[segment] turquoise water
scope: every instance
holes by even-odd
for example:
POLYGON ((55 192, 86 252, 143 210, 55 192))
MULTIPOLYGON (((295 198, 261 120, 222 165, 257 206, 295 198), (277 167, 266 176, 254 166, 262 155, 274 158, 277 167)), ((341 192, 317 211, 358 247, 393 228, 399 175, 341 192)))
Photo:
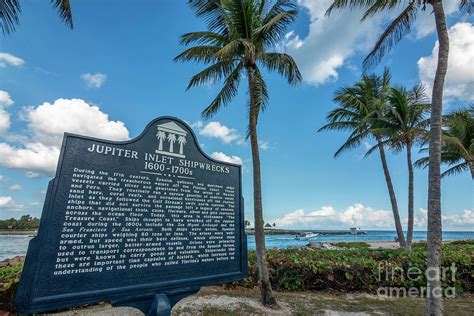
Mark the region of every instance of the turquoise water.
MULTIPOLYGON (((20 255, 25 255, 28 247, 28 243, 31 237, 25 236, 10 236, 0 235, 0 261, 20 255)), ((370 240, 377 241, 386 240, 393 241, 396 235, 395 231, 366 231, 367 235, 357 235, 359 236, 347 235, 317 236, 310 241, 335 242, 342 241, 363 241, 370 240)), ((294 235, 268 235, 266 238, 266 244, 267 248, 286 248, 292 246, 301 246, 306 245, 309 241, 307 240, 296 240, 294 235)), ((443 232, 443 240, 455 240, 474 239, 474 232, 443 232)), ((414 233, 414 240, 426 240, 426 232, 419 231, 414 233)), ((248 249, 255 249, 255 240, 254 236, 248 236, 248 249)))
MULTIPOLYGON (((302 246, 307 245, 309 241, 329 242, 350 241, 394 241, 396 235, 396 231, 364 231, 368 234, 362 235, 332 235, 318 236, 309 240, 296 240, 294 235, 268 235, 265 239, 267 248, 287 248, 293 246, 302 246)), ((443 232, 443 240, 457 240, 474 239, 474 231, 470 232, 443 232)), ((426 231, 415 231, 413 236, 414 240, 426 240, 426 231)), ((248 235, 248 249, 255 249, 255 239, 253 235, 248 235)))

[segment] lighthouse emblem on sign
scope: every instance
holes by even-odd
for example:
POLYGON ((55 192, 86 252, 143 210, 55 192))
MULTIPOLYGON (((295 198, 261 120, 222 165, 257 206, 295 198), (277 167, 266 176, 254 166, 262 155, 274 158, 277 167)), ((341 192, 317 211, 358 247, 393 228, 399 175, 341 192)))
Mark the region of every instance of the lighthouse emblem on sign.
POLYGON ((157 132, 156 136, 158 140, 158 150, 155 150, 156 153, 172 156, 183 158, 185 158, 184 151, 184 147, 186 143, 186 137, 188 133, 182 128, 174 122, 172 121, 163 124, 157 125, 157 132))

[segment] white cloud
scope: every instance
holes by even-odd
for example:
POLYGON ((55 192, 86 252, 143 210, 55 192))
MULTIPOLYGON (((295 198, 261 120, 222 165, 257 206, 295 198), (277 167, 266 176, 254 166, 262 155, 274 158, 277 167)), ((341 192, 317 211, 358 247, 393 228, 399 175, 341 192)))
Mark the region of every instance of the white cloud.
MULTIPOLYGON (((474 25, 470 23, 457 23, 448 30, 450 42, 450 48, 448 62, 448 69, 445 82, 444 95, 447 100, 453 99, 457 99, 461 101, 470 102, 474 102, 474 25)), ((431 55, 418 59, 418 68, 420 80, 431 90, 436 70, 438 55, 439 42, 437 41, 432 51, 431 55)))
POLYGON ((107 76, 105 74, 101 73, 97 73, 93 74, 89 73, 86 73, 81 75, 81 79, 83 79, 86 83, 88 87, 96 88, 100 88, 104 83, 107 78, 107 76))
POLYGON ((10 186, 8 189, 12 191, 17 191, 22 189, 22 186, 18 184, 13 184, 15 185, 10 186))
POLYGON ((0 182, 6 181, 4 180, 6 179, 4 175, 0 175, 0 182))
POLYGON ((46 102, 35 108, 28 108, 23 116, 29 123, 29 128, 32 132, 36 140, 48 145, 59 145, 64 132, 68 132, 112 140, 125 140, 129 139, 129 133, 123 122, 119 121, 110 121, 108 115, 100 110, 97 106, 90 105, 83 100, 79 99, 58 99, 52 104, 46 102))
POLYGON ((338 70, 346 64, 351 65, 346 61, 358 52, 367 52, 374 43, 381 30, 381 24, 387 15, 378 15, 368 19, 363 24, 359 21, 363 12, 359 10, 339 10, 327 18, 324 13, 334 0, 299 0, 298 4, 307 9, 310 16, 309 34, 304 38, 300 38, 294 31, 287 33, 283 44, 286 50, 294 57, 305 80, 308 84, 318 85, 338 80, 338 70))
POLYGON ((269 149, 270 147, 269 143, 265 141, 259 140, 258 145, 259 143, 259 147, 261 150, 265 150, 264 151, 269 149))
POLYGON ((318 210, 310 212, 300 209, 294 211, 286 214, 278 219, 273 220, 279 227, 294 228, 342 229, 340 228, 359 227, 382 228, 393 227, 393 217, 391 211, 383 210, 377 210, 358 203, 348 207, 344 210, 337 210, 330 206, 324 206, 318 210))
MULTIPOLYGON (((414 33, 414 38, 419 39, 423 38, 429 35, 435 31, 435 21, 431 6, 427 6, 425 11, 419 10, 417 13, 416 21, 415 21, 413 29, 414 33)), ((444 0, 443 5, 446 16, 450 16, 454 13, 458 13, 459 0, 444 0)))
POLYGON ((40 177, 41 175, 40 173, 31 171, 27 171, 25 174, 26 177, 31 179, 40 177))
POLYGON ((0 135, 2 135, 6 134, 6 133, 9 128, 11 124, 10 120, 10 116, 8 112, 1 107, 0 108, 0 135))
POLYGON ((97 106, 93 106, 80 99, 58 99, 52 104, 46 102, 36 107, 28 107, 22 117, 28 122, 28 134, 32 135, 30 139, 21 146, 16 146, 6 143, 0 143, 0 165, 10 168, 27 170, 27 177, 37 177, 41 172, 54 173, 60 151, 61 140, 64 132, 68 132, 112 140, 129 140, 129 132, 122 121, 110 121, 108 115, 100 110, 97 106))
POLYGON ((237 130, 226 126, 217 121, 213 121, 208 123, 203 127, 199 126, 198 128, 200 128, 199 133, 201 135, 213 138, 218 138, 223 142, 227 144, 235 141, 239 144, 243 144, 244 140, 242 136, 238 134, 237 130))
POLYGON ((0 68, 3 68, 7 66, 21 66, 25 63, 24 60, 11 54, 3 52, 0 52, 0 68))
POLYGON ((4 106, 6 107, 11 105, 15 102, 11 99, 11 97, 7 91, 0 90, 0 106, 4 106))
MULTIPOLYGON (((347 229, 350 227, 360 227, 363 229, 389 229, 394 230, 394 223, 392 211, 374 209, 358 203, 348 207, 343 210, 337 210, 330 206, 324 206, 317 211, 307 212, 302 209, 298 209, 272 221, 282 228, 305 229, 347 229)), ((443 228, 447 230, 458 230, 471 229, 474 225, 474 210, 465 209, 461 214, 442 215, 443 228)), ((421 208, 416 214, 414 221, 415 229, 422 230, 426 230, 427 224, 427 209, 421 208)), ((408 221, 408 218, 403 218, 402 221, 405 229, 408 221)))
POLYGON ((23 205, 21 204, 17 204, 11 196, 0 196, 0 209, 4 209, 8 210, 15 211, 19 210, 23 208, 23 205))
POLYGON ((211 155, 212 158, 222 161, 236 164, 243 165, 243 162, 241 158, 237 156, 229 156, 221 152, 213 152, 211 155))

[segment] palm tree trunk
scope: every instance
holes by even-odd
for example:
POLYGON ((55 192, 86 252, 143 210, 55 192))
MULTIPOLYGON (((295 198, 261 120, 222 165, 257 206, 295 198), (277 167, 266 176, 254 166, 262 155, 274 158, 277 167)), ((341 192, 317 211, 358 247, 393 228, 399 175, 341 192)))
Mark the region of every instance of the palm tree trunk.
POLYGON ((275 306, 277 303, 273 293, 269 277, 266 256, 264 224, 262 204, 261 181, 260 163, 258 142, 257 133, 257 123, 258 109, 256 109, 256 104, 254 88, 254 67, 250 66, 247 69, 249 88, 250 101, 249 122, 249 131, 251 143, 253 167, 254 206, 255 233, 257 260, 259 275, 259 284, 262 302, 266 306, 275 306))
POLYGON ((428 195, 428 221, 427 244, 427 271, 431 274, 427 276, 427 288, 426 311, 428 315, 442 315, 443 311, 440 276, 442 233, 441 210, 441 174, 440 170, 441 158, 442 105, 444 83, 448 65, 449 41, 442 0, 433 0, 430 2, 433 7, 434 14, 439 43, 437 67, 433 85, 430 127, 429 154, 428 195))
POLYGON ((407 146, 407 161, 409 178, 408 193, 408 219, 407 236, 406 245, 409 250, 412 244, 413 237, 414 215, 414 177, 412 159, 411 155, 412 143, 408 141, 407 146))
POLYGON ((406 244, 402 227, 400 219, 396 197, 388 167, 385 154, 384 148, 381 139, 377 138, 376 137, 379 150, 383 168, 384 173, 390 198, 396 228, 397 236, 401 248, 406 248, 406 244))

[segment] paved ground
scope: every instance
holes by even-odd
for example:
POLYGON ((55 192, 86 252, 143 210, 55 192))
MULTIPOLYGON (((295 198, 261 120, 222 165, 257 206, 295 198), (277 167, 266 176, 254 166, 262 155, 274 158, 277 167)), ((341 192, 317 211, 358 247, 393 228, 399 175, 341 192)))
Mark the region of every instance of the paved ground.
MULTIPOLYGON (((193 316, 204 315, 307 315, 323 315, 327 316, 346 315, 424 315, 424 299, 418 298, 383 298, 362 293, 350 294, 313 292, 277 293, 277 298, 280 304, 280 308, 275 310, 263 307, 258 300, 258 292, 254 290, 242 289, 225 290, 221 286, 203 288, 200 292, 181 301, 173 308, 173 315, 193 316)), ((58 313, 53 316, 75 316, 90 315, 113 316, 127 316, 144 315, 134 308, 113 308, 107 303, 58 313)), ((474 298, 470 296, 463 296, 455 299, 445 300, 445 315, 473 315, 468 312, 474 310, 474 298)))

